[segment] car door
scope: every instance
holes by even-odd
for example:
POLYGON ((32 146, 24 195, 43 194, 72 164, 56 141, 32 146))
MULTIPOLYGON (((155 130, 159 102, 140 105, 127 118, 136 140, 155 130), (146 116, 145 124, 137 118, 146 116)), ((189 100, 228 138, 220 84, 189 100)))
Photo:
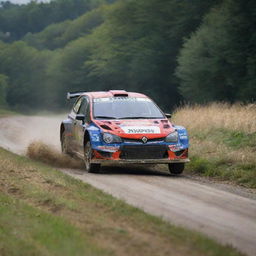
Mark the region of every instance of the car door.
POLYGON ((83 157, 84 153, 84 133, 86 129, 89 125, 91 121, 90 118, 90 109, 89 98, 85 96, 82 99, 80 107, 77 113, 80 117, 84 116, 84 120, 76 120, 76 125, 75 123, 74 130, 75 134, 76 142, 77 153, 83 157))
POLYGON ((82 101, 82 97, 81 97, 77 99, 77 100, 73 106, 73 107, 68 117, 71 122, 71 133, 70 142, 71 151, 76 152, 77 152, 77 150, 75 128, 77 124, 76 116, 80 108, 82 101))

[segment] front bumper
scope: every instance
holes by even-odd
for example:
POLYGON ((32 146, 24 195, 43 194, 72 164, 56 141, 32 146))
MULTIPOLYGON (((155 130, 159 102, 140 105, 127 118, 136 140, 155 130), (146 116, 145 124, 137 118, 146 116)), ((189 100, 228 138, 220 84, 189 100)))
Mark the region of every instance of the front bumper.
MULTIPOLYGON (((110 152, 103 151, 101 146, 100 150, 93 150, 93 157, 91 160, 92 163, 101 164, 157 164, 180 163, 185 163, 189 162, 188 153, 188 148, 183 149, 178 151, 173 151, 165 145, 146 145, 148 146, 142 145, 128 145, 130 146, 125 145, 116 150, 112 147, 108 148, 110 152)), ((107 150, 107 148, 103 149, 107 150)))
POLYGON ((91 163, 100 164, 159 164, 178 163, 187 163, 190 161, 187 157, 186 159, 147 159, 115 159, 117 160, 109 159, 93 159, 92 158, 91 163))

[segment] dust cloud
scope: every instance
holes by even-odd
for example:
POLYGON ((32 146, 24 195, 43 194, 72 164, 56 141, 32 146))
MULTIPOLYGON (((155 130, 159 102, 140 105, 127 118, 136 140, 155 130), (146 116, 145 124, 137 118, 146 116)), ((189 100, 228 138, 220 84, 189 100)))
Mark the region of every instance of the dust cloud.
POLYGON ((73 168, 83 168, 82 162, 61 153, 60 138, 59 132, 61 121, 66 117, 63 115, 52 115, 50 116, 21 116, 1 118, 0 125, 0 146, 15 153, 22 155, 26 155, 30 158, 58 167, 73 168))
POLYGON ((67 155, 65 155, 58 151, 52 146, 45 144, 40 141, 33 141, 35 142, 30 143, 27 149, 27 156, 32 159, 40 161, 50 165, 53 166, 64 168, 75 168, 82 169, 83 167, 83 163, 81 160, 72 158, 67 155))

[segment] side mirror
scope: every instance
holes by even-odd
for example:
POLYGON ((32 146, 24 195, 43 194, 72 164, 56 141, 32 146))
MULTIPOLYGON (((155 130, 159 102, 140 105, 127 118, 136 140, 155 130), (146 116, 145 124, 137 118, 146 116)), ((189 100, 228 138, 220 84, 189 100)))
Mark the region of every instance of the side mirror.
POLYGON ((85 119, 85 115, 81 114, 77 114, 76 116, 76 120, 83 121, 83 123, 85 119))
POLYGON ((173 116, 171 114, 167 113, 165 113, 165 115, 167 118, 171 118, 173 116))

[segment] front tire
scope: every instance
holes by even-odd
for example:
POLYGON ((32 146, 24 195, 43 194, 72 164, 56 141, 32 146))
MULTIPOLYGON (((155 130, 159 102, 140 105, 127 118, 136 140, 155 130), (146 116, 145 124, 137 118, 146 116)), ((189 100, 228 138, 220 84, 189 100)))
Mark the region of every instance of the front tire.
POLYGON ((92 155, 92 149, 90 141, 89 141, 87 142, 86 143, 84 149, 84 158, 85 168, 87 172, 92 173, 99 173, 101 168, 100 164, 95 164, 91 163, 92 155))
POLYGON ((169 165, 168 163, 169 170, 171 174, 178 175, 182 173, 184 171, 185 165, 184 163, 170 163, 169 165))

